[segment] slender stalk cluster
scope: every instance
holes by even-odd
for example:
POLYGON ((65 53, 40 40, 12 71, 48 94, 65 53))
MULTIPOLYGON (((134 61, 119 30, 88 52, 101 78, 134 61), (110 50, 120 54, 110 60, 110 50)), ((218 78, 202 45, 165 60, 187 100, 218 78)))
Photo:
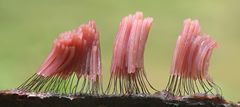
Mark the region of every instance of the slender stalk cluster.
POLYGON ((52 92, 60 94, 65 94, 70 93, 75 94, 79 92, 81 94, 89 93, 90 94, 97 94, 102 91, 101 82, 102 77, 101 58, 100 47, 99 34, 96 30, 96 25, 95 21, 89 21, 88 23, 80 25, 80 27, 71 31, 68 31, 60 34, 58 38, 54 41, 52 49, 50 53, 39 69, 36 74, 35 74, 20 86, 17 88, 22 91, 37 92, 52 92))
POLYGON ((148 81, 144 70, 144 50, 153 19, 150 17, 144 18, 142 12, 136 12, 136 14, 134 15, 129 15, 123 18, 120 24, 119 29, 119 30, 116 36, 114 45, 113 50, 112 62, 111 67, 111 75, 108 87, 107 88, 106 93, 110 93, 111 89, 112 91, 113 89, 112 94, 131 94, 146 93, 150 93, 148 89, 148 85, 153 88, 148 81), (149 84, 147 85, 145 82, 149 84))
MULTIPOLYGON (((80 25, 78 28, 60 34, 54 42, 51 52, 35 74, 16 89, 25 92, 40 92, 72 95, 73 94, 81 94, 96 95, 103 94, 102 83, 102 70, 101 59, 100 40, 95 21, 89 21, 88 23, 80 25)), ((144 51, 148 36, 153 20, 153 18, 149 17, 144 18, 143 13, 141 12, 137 12, 133 15, 125 16, 120 23, 119 29, 114 42, 112 60, 110 71, 111 75, 105 94, 122 95, 128 95, 137 94, 146 95, 150 94, 149 88, 157 91, 149 82, 146 75, 144 65, 144 51)), ((209 62, 214 48, 217 47, 217 43, 209 35, 201 33, 198 20, 185 19, 183 29, 177 40, 172 63, 169 80, 166 89, 166 91, 178 96, 193 95, 198 93, 211 94, 221 94, 221 90, 210 77, 208 73, 209 62)))
POLYGON ((178 38, 177 41, 175 51, 173 57, 172 66, 171 68, 169 81, 166 90, 174 94, 175 95, 179 95, 181 96, 186 95, 190 95, 203 92, 206 94, 218 94, 221 90, 213 81, 210 77, 208 73, 209 62, 213 49, 218 46, 217 45, 216 41, 213 40, 210 36, 206 34, 202 34, 200 30, 200 26, 198 20, 185 19, 184 24, 182 32, 178 38))

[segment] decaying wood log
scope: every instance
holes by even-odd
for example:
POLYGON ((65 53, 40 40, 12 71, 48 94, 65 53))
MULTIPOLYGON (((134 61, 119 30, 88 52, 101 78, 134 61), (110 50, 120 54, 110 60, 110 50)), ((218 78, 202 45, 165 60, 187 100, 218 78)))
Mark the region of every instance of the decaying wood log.
POLYGON ((180 99, 177 99, 165 92, 160 92, 156 93, 153 95, 145 96, 147 95, 126 95, 122 96, 104 95, 99 96, 83 95, 55 95, 50 93, 46 94, 42 93, 35 94, 37 93, 30 93, 20 92, 13 90, 6 90, 0 92, 0 107, 233 107, 234 105, 227 102, 221 98, 219 97, 211 97, 213 98, 205 97, 188 97, 180 99))

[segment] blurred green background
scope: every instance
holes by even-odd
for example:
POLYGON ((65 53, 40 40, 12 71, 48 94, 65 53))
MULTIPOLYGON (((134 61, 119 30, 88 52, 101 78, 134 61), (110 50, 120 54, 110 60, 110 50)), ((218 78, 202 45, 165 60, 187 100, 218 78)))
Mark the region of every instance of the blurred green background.
POLYGON ((51 49, 52 42, 60 32, 72 29, 91 19, 95 19, 97 23, 97 27, 101 34, 102 57, 104 78, 104 84, 106 85, 109 79, 109 71, 111 59, 113 41, 118 28, 119 23, 122 17, 139 10, 144 12, 144 16, 153 16, 154 22, 149 37, 145 53, 145 66, 149 81, 158 89, 164 89, 168 79, 173 50, 175 46, 176 39, 181 30, 182 22, 185 18, 190 18, 199 19, 202 26, 203 32, 210 34, 213 38, 217 40, 219 44, 219 48, 215 49, 211 60, 210 73, 215 82, 221 86, 225 98, 235 102, 240 100, 240 52, 240 1, 226 0, 188 0, 184 1, 158 0, 153 1, 149 0, 113 0, 111 1, 103 0, 32 0, 0 0, 0 90, 15 88, 28 78, 30 75, 34 74, 51 49))

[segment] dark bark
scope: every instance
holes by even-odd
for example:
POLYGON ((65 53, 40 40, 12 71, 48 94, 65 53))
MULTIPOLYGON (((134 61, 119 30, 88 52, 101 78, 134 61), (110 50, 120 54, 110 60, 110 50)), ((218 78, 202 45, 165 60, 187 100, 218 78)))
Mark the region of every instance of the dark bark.
POLYGON ((112 96, 106 95, 98 96, 80 95, 76 95, 71 97, 63 95, 59 96, 60 95, 53 95, 51 94, 47 96, 48 95, 39 94, 39 95, 23 93, 14 93, 10 91, 1 91, 0 94, 0 107, 231 107, 234 105, 228 103, 222 99, 217 97, 213 98, 185 98, 181 100, 177 100, 172 97, 168 97, 164 96, 161 94, 157 94, 149 96, 138 95, 120 96, 112 96))

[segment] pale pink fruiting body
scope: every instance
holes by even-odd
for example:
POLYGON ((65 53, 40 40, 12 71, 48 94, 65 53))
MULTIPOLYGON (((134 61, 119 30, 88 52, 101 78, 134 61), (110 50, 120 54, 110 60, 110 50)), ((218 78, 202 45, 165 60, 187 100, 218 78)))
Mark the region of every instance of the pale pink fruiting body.
POLYGON ((95 21, 89 21, 88 23, 80 25, 81 26, 73 30, 62 33, 54 40, 53 46, 51 52, 40 67, 36 74, 33 76, 19 87, 20 90, 37 92, 44 91, 52 91, 56 93, 65 93, 69 92, 72 93, 77 92, 77 89, 80 88, 80 93, 84 91, 87 93, 97 94, 101 89, 102 70, 101 59, 101 55, 99 35, 98 31, 96 29, 96 25, 95 21), (79 87, 79 83, 80 79, 83 80, 81 87, 79 87), (77 76, 77 80, 73 79, 77 76))
POLYGON ((200 32, 200 26, 198 20, 185 19, 184 23, 184 27, 181 34, 178 39, 177 42, 174 54, 172 67, 171 69, 171 73, 185 78, 190 78, 195 79, 206 78, 208 72, 207 72, 209 61, 212 51, 217 45, 217 43, 211 38, 207 35, 200 32))
POLYGON ((144 52, 145 46, 151 26, 153 19, 150 17, 144 18, 143 13, 137 11, 135 15, 129 15, 123 18, 120 24, 118 32, 116 36, 113 49, 113 53, 111 67, 111 77, 107 91, 111 90, 109 89, 113 80, 114 86, 113 93, 117 93, 117 87, 119 87, 120 93, 149 93, 145 85, 144 81, 147 81, 144 69, 144 52), (141 85, 140 87, 137 85, 141 85))
POLYGON ((54 41, 53 48, 47 59, 45 61, 40 68, 37 74, 47 77, 57 75, 64 78, 68 77, 70 75, 75 72, 79 77, 83 75, 85 76, 89 76, 89 79, 95 80, 96 75, 101 75, 101 70, 100 53, 99 34, 96 30, 96 26, 94 21, 89 21, 89 23, 81 25, 80 27, 71 31, 65 32, 60 34, 58 38, 54 41))
POLYGON ((136 68, 143 68, 143 57, 145 44, 147 39, 151 24, 153 19, 149 17, 148 18, 144 18, 142 13, 140 12, 136 12, 135 16, 130 15, 123 18, 121 24, 120 22, 119 30, 116 36, 115 42, 113 50, 113 55, 111 68, 111 72, 113 73, 118 72, 122 72, 127 75, 128 74, 135 73, 136 68))
POLYGON ((212 39, 209 35, 202 33, 201 32, 199 22, 198 20, 185 19, 183 25, 183 29, 177 40, 176 45, 174 52, 172 64, 170 74, 171 74, 166 90, 176 95, 180 95, 200 93, 202 91, 204 91, 204 93, 209 93, 213 94, 214 92, 212 91, 216 91, 217 95, 219 93, 220 89, 213 81, 210 77, 208 73, 209 63, 210 59, 213 49, 217 47, 217 45, 216 41, 212 39))

